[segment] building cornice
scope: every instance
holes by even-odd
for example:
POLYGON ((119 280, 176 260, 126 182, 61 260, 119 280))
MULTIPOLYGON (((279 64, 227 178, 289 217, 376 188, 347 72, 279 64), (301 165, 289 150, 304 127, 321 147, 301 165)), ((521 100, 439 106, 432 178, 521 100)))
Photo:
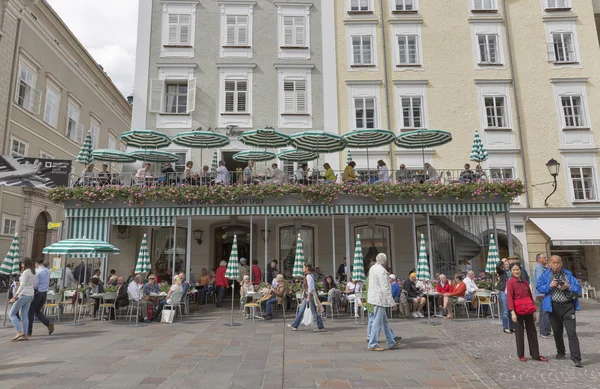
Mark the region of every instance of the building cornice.
POLYGON ((256 68, 257 64, 255 63, 215 63, 216 67, 220 69, 225 68, 256 68))
POLYGON ((423 22, 423 17, 412 16, 410 17, 404 17, 396 19, 391 19, 387 22, 390 24, 422 24, 423 22))
POLYGON ((501 23, 505 20, 502 17, 498 16, 494 17, 472 17, 468 18, 468 22, 471 23, 501 23))
POLYGON ((345 25, 375 25, 379 23, 378 19, 369 18, 371 19, 346 19, 343 21, 345 25))
POLYGON ((198 65, 195 63, 158 63, 157 62, 156 67, 160 69, 165 68, 178 68, 189 69, 193 69, 197 68, 198 65))
POLYGON ((560 16, 545 16, 541 19, 545 22, 556 22, 573 21, 577 21, 578 18, 577 15, 562 15, 560 16))
POLYGON ((475 79, 474 82, 476 85, 480 85, 499 84, 511 84, 513 80, 509 79, 475 79))
POLYGON ((313 2, 306 2, 306 3, 295 0, 296 1, 290 2, 277 1, 273 3, 273 4, 278 7, 284 6, 287 7, 302 7, 309 8, 313 6, 313 2))
POLYGON ((592 147, 588 148, 559 148, 559 152, 562 153, 598 153, 600 150, 600 148, 595 147, 592 147))
POLYGON ((379 85, 383 83, 382 80, 346 80, 346 84, 349 85, 379 85))
POLYGON ((550 82, 554 84, 563 83, 581 82, 586 83, 589 81, 589 77, 574 77, 572 78, 550 78, 550 82))
POLYGON ((600 215, 600 207, 584 207, 562 208, 514 208, 510 207, 510 214, 513 215, 525 216, 525 221, 527 221, 529 217, 536 217, 545 216, 550 217, 587 216, 595 216, 600 215))
POLYGON ((316 66, 313 64, 299 64, 279 63, 274 64, 274 65, 276 69, 283 69, 281 68, 290 69, 312 69, 316 66))
POLYGON ((393 84, 396 85, 426 85, 428 84, 428 80, 393 80, 393 84))

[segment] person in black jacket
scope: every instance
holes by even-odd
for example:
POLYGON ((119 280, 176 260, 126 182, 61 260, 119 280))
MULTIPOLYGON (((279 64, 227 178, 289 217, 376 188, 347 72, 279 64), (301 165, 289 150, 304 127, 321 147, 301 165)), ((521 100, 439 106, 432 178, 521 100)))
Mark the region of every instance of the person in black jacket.
POLYGON ((509 271, 509 262, 507 258, 503 258, 497 266, 496 270, 499 278, 499 280, 495 287, 498 292, 498 298, 502 312, 502 320, 503 332, 509 334, 515 332, 514 325, 510 313, 508 309, 508 304, 506 292, 506 287, 509 276, 508 277, 509 271))
MULTIPOLYGON (((125 284, 124 279, 121 275, 117 280, 117 297, 115 303, 116 309, 120 309, 118 308, 126 306, 129 304, 129 299, 127 291, 127 284, 125 284)), ((113 312, 112 309, 110 314, 112 319, 113 312)))
POLYGON ((407 291, 409 304, 410 302, 413 307, 412 318, 423 318, 424 316, 422 310, 426 302, 426 298, 422 295, 423 293, 417 288, 416 284, 417 280, 415 271, 409 274, 409 277, 404 283, 403 289, 407 291))
POLYGON ((177 181, 176 172, 173 168, 171 164, 171 163, 166 162, 163 169, 161 171, 165 176, 164 182, 168 185, 173 185, 177 184, 177 181))

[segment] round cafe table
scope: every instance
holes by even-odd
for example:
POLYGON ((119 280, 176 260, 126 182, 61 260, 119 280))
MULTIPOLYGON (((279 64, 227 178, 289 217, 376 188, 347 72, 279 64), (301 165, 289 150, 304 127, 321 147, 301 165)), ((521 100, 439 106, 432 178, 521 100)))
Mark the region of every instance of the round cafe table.
POLYGON ((434 312, 434 316, 437 316, 437 297, 441 295, 441 294, 436 291, 431 291, 426 293, 429 303, 429 297, 433 297, 434 312))

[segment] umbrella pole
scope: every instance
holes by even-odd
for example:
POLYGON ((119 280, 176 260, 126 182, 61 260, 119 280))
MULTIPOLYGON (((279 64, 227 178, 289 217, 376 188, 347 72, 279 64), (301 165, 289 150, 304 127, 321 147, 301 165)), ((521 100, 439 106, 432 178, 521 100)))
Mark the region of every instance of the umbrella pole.
POLYGON ((236 281, 232 280, 232 297, 231 316, 230 323, 227 323, 224 325, 233 327, 237 326, 241 326, 241 323, 234 323, 233 319, 234 313, 234 305, 235 297, 234 299, 235 293, 235 282, 236 281))
MULTIPOLYGON (((429 264, 430 270, 429 268, 430 278, 431 280, 431 275, 433 270, 433 266, 432 245, 431 233, 430 214, 426 212, 426 220, 427 230, 428 244, 429 264)), ((429 296, 427 296, 428 301, 427 299, 428 307, 427 305, 428 313, 428 320, 427 324, 434 325, 438 325, 441 323, 436 323, 431 321, 431 316, 429 302, 429 296)), ((435 295, 434 297, 434 305, 435 303, 435 295)))
POLYGON ((3 326, 4 328, 8 327, 6 325, 6 320, 8 312, 9 297, 10 289, 10 285, 7 291, 7 296, 5 306, 5 310, 3 326))

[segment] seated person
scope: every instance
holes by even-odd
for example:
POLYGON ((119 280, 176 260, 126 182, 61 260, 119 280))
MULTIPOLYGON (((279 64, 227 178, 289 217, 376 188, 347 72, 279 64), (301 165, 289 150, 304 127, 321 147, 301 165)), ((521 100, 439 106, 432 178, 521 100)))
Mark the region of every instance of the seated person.
POLYGON ((206 164, 205 166, 204 164, 202 172, 200 176, 200 184, 203 185, 210 185, 212 181, 212 178, 210 173, 209 168, 206 164))
POLYGON ((109 273, 109 278, 106 282, 106 285, 109 286, 116 286, 117 284, 118 276, 117 278, 115 269, 111 269, 109 273))
POLYGON ((167 298, 159 302, 158 307, 156 312, 156 316, 155 321, 161 321, 162 315, 162 311, 167 303, 170 305, 174 304, 176 305, 180 303, 181 297, 178 299, 173 298, 173 294, 177 293, 181 293, 183 294, 182 282, 179 276, 180 275, 176 275, 173 280, 173 285, 171 286, 167 295, 167 298))
MULTIPOLYGON (((156 294, 160 293, 159 286, 156 279, 156 275, 150 274, 148 278, 148 283, 144 284, 143 292, 145 296, 149 296, 152 294, 156 294)), ((151 301, 152 303, 152 300, 148 300, 151 301)))
POLYGON ((424 165, 425 173, 425 177, 427 181, 432 182, 439 182, 440 178, 438 173, 436 169, 431 165, 429 163, 425 163, 424 165))
POLYGON ((390 181, 389 176, 389 172, 386 163, 382 160, 378 160, 377 165, 377 177, 372 177, 376 179, 372 182, 375 183, 389 183, 390 181))
MULTIPOLYGON (((444 295, 449 297, 449 302, 454 304, 465 301, 466 286, 463 281, 462 274, 457 273, 454 277, 455 281, 454 285, 452 287, 452 292, 444 295)), ((452 310, 448 308, 446 318, 450 319, 453 318, 452 310)))
POLYGON ((173 168, 171 163, 167 162, 164 166, 163 170, 160 172, 166 176, 162 178, 162 182, 167 184, 168 185, 172 185, 177 184, 177 179, 176 172, 173 168))
POLYGON ((103 163, 101 173, 98 173, 98 177, 101 185, 110 185, 112 182, 111 178, 111 174, 108 170, 108 165, 103 163))
POLYGON ((275 279, 277 283, 277 287, 273 288, 269 285, 270 293, 270 298, 264 301, 265 305, 265 315, 263 316, 265 320, 270 320, 273 318, 272 311, 272 306, 276 304, 283 304, 283 301, 285 294, 286 287, 283 275, 282 274, 278 274, 275 279))
POLYGON ((324 170, 325 168, 324 179, 326 183, 334 183, 336 180, 336 176, 334 172, 329 163, 325 163, 323 166, 324 170))
POLYGON ((201 270, 201 274, 198 279, 199 289, 202 289, 208 287, 210 282, 210 276, 208 273, 207 268, 202 268, 201 270))
POLYGON ((464 165, 464 169, 460 174, 459 181, 462 182, 470 182, 474 180, 474 173, 470 168, 470 163, 469 165, 468 163, 464 165))
POLYGON ((479 181, 480 180, 485 180, 487 179, 486 175, 481 166, 482 165, 478 165, 476 166, 475 175, 475 179, 479 181))
MULTIPOLYGON (((90 296, 94 294, 99 294, 104 293, 103 285, 102 284, 99 280, 98 278, 93 278, 89 281, 89 285, 88 296, 90 296)), ((94 304, 94 309, 93 313, 95 317, 96 316, 98 311, 101 298, 90 298, 90 299, 94 304)))
POLYGON ((147 313, 148 297, 143 295, 143 289, 142 278, 139 274, 134 276, 133 280, 132 280, 127 289, 128 293, 131 297, 134 303, 137 307, 139 304, 139 317, 140 321, 149 322, 147 313))
POLYGON ((356 164, 354 161, 350 161, 344 170, 344 182, 352 183, 357 181, 357 178, 355 170, 356 164))
POLYGON ((128 291, 127 286, 126 286, 124 281, 125 281, 123 276, 117 278, 117 294, 116 307, 117 309, 121 307, 127 306, 129 304, 128 291))
POLYGON ((200 289, 199 294, 200 304, 205 304, 206 302, 206 296, 209 294, 214 293, 215 289, 215 284, 216 276, 215 269, 211 269, 209 276, 209 280, 208 285, 200 289))
POLYGON ((280 169, 276 163, 271 164, 272 170, 271 178, 265 181, 265 184, 281 184, 288 183, 288 179, 285 173, 280 169))
POLYGON ((466 287, 466 296, 467 301, 472 301, 473 296, 475 292, 482 290, 480 289, 479 289, 475 282, 475 275, 473 271, 469 270, 463 282, 465 283, 466 287))
POLYGON ((410 182, 411 180, 410 173, 406 168, 404 164, 399 165, 399 169, 396 173, 396 182, 399 183, 403 183, 410 182))
POLYGON ((426 302, 426 298, 422 294, 421 290, 418 289, 416 283, 417 285, 416 273, 413 272, 409 274, 409 278, 405 281, 403 289, 407 291, 409 303, 411 303, 413 307, 413 311, 411 316, 414 318, 423 318, 424 316, 422 310, 426 302))
MULTIPOLYGON (((249 303, 253 301, 252 296, 254 292, 254 285, 250 281, 249 275, 244 275, 242 280, 240 293, 241 297, 241 304, 243 305, 249 303)), ((250 312, 249 308, 245 308, 246 315, 246 319, 250 319, 250 312)))
POLYGON ((394 274, 390 274, 389 279, 391 286, 392 296, 395 302, 399 303, 401 291, 401 289, 394 274))
POLYGON ((297 184, 308 185, 309 181, 307 177, 308 171, 308 164, 306 163, 302 163, 298 168, 298 169, 295 174, 295 179, 297 184))
POLYGON ((198 174, 192 172, 193 165, 193 161, 187 161, 186 163, 186 167, 184 171, 184 180, 185 184, 191 185, 195 185, 197 184, 198 174))
POLYGON ((253 168, 255 164, 254 160, 249 160, 247 166, 243 169, 243 173, 242 175, 244 184, 253 184, 257 183, 255 179, 254 181, 253 174, 253 168))
POLYGON ((359 311, 358 307, 360 302, 356 301, 356 299, 355 292, 359 292, 360 290, 360 286, 356 285, 358 284, 354 282, 353 281, 350 275, 349 280, 346 284, 346 289, 343 291, 346 296, 347 301, 355 301, 354 308, 355 313, 355 317, 358 318, 359 316, 359 311))
POLYGON ((448 310, 449 295, 452 291, 451 283, 447 279, 447 277, 443 274, 439 274, 439 281, 436 286, 436 291, 441 295, 437 297, 439 305, 441 303, 443 311, 441 313, 443 316, 448 310))

